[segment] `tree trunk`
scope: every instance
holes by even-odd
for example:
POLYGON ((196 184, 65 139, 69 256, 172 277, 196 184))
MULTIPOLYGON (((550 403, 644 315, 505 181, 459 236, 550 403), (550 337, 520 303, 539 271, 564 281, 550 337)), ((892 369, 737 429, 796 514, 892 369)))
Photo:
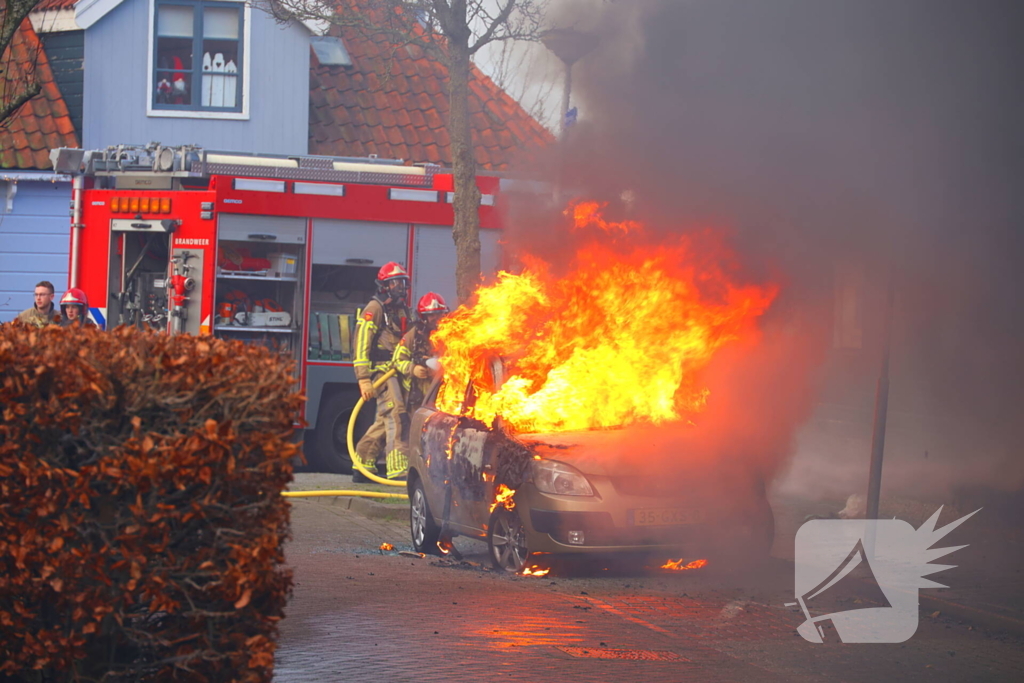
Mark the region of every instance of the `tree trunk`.
POLYGON ((470 73, 470 53, 468 47, 469 32, 467 27, 465 38, 448 36, 450 92, 449 104, 450 114, 448 129, 451 142, 455 197, 453 202, 454 216, 453 237, 456 249, 456 284, 459 303, 466 303, 479 283, 481 270, 479 227, 479 209, 480 193, 476 183, 476 165, 469 116, 469 98, 468 85, 470 73))

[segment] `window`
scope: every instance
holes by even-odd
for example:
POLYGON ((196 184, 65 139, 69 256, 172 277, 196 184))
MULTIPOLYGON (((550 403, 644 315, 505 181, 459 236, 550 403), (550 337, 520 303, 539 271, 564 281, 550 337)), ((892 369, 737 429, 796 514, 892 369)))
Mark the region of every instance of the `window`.
POLYGON ((152 110, 172 111, 243 112, 244 3, 236 2, 211 2, 203 0, 156 0, 153 48, 152 110))

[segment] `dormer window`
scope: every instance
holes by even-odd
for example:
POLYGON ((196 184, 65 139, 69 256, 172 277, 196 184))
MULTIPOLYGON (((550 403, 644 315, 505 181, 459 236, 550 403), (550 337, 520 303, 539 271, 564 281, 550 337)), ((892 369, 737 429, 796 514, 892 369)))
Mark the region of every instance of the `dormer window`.
POLYGON ((160 115, 191 115, 185 112, 201 112, 235 114, 244 112, 245 88, 244 68, 246 11, 244 2, 197 0, 155 0, 152 48, 151 114, 160 115))

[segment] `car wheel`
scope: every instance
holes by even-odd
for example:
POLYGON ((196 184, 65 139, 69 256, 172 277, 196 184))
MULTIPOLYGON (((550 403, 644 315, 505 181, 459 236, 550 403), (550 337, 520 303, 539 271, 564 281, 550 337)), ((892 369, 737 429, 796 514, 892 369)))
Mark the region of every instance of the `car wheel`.
MULTIPOLYGON (((349 474, 353 469, 347 446, 347 430, 353 408, 358 399, 358 395, 348 392, 340 392, 334 394, 321 405, 316 428, 313 433, 313 450, 306 455, 312 470, 339 474, 349 474)), ((373 421, 373 405, 362 407, 358 418, 354 435, 356 443, 373 421)))
POLYGON ((437 555, 439 551, 437 546, 440 530, 431 513, 422 482, 417 478, 412 484, 410 498, 410 525, 413 547, 418 552, 437 555))
POLYGON ((521 571, 525 567, 530 554, 527 544, 526 531, 518 514, 515 510, 508 510, 500 506, 491 516, 487 537, 489 551, 494 567, 499 570, 514 573, 521 571))

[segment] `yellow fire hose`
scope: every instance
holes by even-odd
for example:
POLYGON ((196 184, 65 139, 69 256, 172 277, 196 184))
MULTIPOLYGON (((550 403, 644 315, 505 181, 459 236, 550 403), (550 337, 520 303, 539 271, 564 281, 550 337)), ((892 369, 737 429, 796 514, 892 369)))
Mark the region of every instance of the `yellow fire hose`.
MULTIPOLYGON (((359 413, 365 402, 361 395, 352 411, 347 430, 347 444, 351 461, 354 468, 364 476, 372 481, 385 485, 405 487, 407 483, 382 478, 366 470, 356 452, 354 442, 354 433, 356 421, 359 413)), ((356 497, 409 499, 407 494, 349 490, 327 490, 323 491, 307 491, 283 492, 282 496, 291 497, 349 496, 356 497)), ((386 373, 373 384, 375 390, 382 386, 389 379, 396 374, 396 370, 392 369, 386 373)))

